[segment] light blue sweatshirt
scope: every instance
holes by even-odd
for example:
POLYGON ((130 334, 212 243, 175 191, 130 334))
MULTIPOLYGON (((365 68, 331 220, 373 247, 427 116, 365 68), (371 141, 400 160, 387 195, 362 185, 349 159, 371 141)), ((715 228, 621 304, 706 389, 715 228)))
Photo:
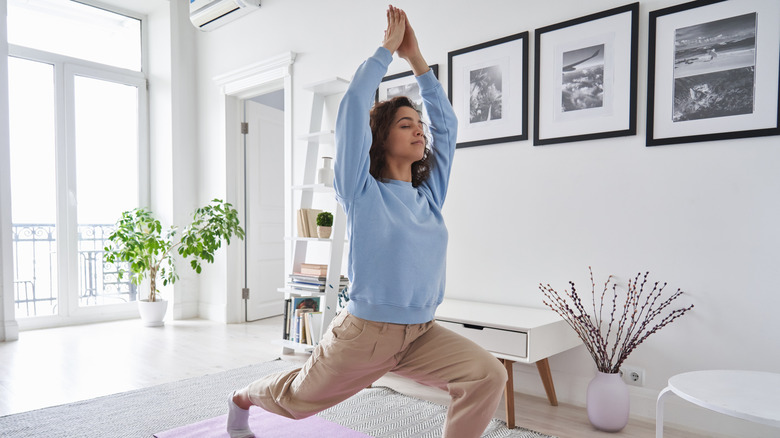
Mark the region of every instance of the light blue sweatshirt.
POLYGON ((336 123, 336 157, 334 165, 336 197, 346 212, 349 245, 348 276, 350 280, 348 311, 357 317, 374 321, 407 324, 425 323, 432 320, 444 293, 447 240, 448 235, 441 212, 447 189, 456 142, 457 120, 443 88, 431 71, 416 77, 430 122, 431 142, 435 163, 428 179, 415 189, 410 182, 394 180, 377 181, 369 172, 369 151, 372 141, 368 112, 373 104, 375 92, 392 60, 390 51, 381 47, 358 68, 340 105, 336 123))

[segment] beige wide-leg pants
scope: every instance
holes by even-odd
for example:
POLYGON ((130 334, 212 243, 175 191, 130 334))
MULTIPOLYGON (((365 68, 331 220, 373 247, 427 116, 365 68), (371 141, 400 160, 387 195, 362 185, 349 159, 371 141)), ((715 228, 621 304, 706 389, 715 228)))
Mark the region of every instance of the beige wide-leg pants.
POLYGON ((451 398, 444 431, 444 438, 479 438, 497 409, 507 378, 506 370, 497 359, 477 344, 433 322, 407 325, 374 322, 358 318, 344 310, 332 322, 322 340, 302 369, 268 376, 248 385, 248 395, 253 404, 266 410, 289 418, 300 419, 310 416, 341 402, 365 388, 389 371, 421 383, 448 391, 451 398))

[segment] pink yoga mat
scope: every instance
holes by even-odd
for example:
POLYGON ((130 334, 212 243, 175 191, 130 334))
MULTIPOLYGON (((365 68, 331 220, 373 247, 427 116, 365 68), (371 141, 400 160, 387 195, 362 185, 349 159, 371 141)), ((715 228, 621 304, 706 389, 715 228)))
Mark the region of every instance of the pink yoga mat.
MULTIPOLYGON (((307 437, 330 438, 371 438, 369 436, 315 416, 300 420, 293 420, 267 412, 261 409, 254 409, 250 412, 249 425, 257 438, 269 437, 278 438, 296 438, 307 437)), ((227 415, 223 415, 155 434, 156 438, 188 438, 192 437, 205 438, 229 438, 225 428, 227 415)))

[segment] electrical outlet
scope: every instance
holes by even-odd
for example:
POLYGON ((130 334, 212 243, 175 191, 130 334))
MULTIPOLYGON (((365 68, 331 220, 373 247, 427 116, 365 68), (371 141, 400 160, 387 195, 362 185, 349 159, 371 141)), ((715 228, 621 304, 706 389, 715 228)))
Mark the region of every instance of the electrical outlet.
POLYGON ((621 369, 621 377, 627 384, 637 386, 644 386, 644 381, 645 373, 644 369, 632 366, 623 366, 621 369))

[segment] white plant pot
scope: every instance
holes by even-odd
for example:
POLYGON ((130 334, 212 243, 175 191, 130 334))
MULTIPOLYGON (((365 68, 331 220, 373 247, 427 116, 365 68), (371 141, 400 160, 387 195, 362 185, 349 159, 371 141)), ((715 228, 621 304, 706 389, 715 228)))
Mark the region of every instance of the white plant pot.
POLYGON ((143 325, 147 327, 158 327, 164 325, 164 317, 166 313, 168 304, 167 300, 158 300, 153 302, 146 300, 138 300, 138 306, 140 315, 143 325))
POLYGON ((332 227, 329 227, 317 226, 317 233, 319 238, 329 238, 331 234, 332 227))

